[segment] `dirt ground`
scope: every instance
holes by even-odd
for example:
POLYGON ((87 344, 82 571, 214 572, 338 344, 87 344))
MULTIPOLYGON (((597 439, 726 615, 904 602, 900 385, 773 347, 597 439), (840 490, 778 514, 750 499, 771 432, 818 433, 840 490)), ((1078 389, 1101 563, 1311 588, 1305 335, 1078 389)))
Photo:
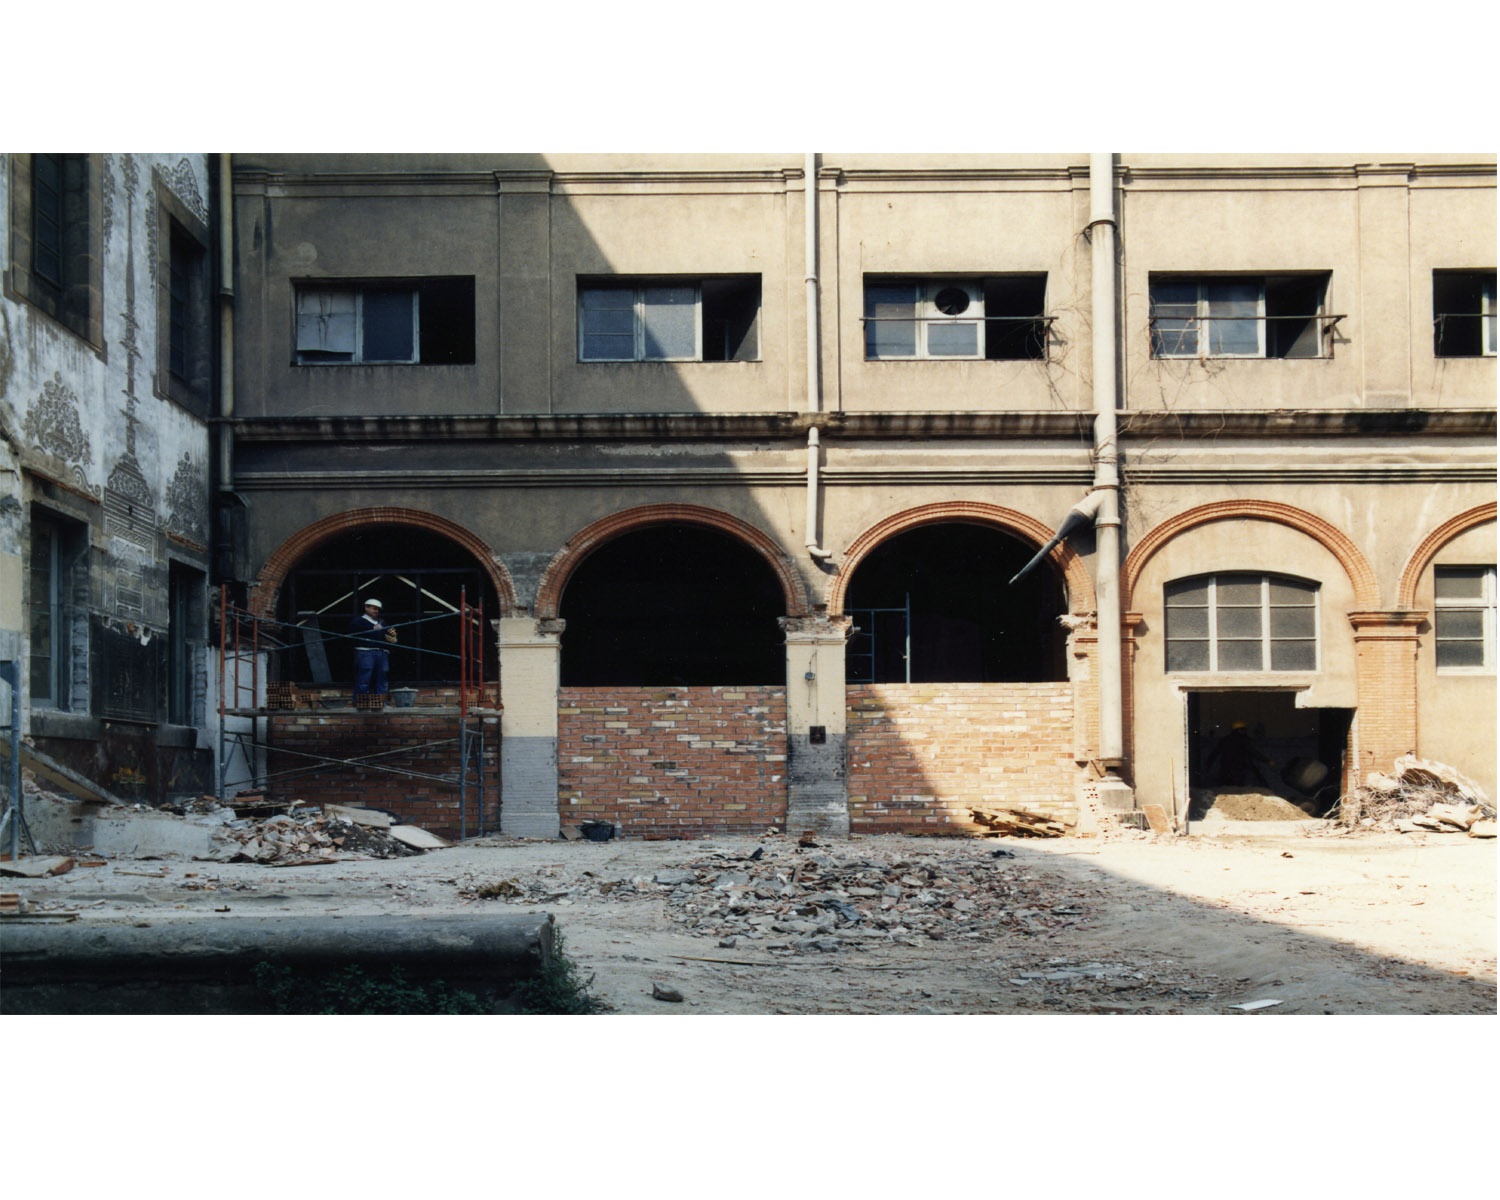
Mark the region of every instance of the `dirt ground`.
POLYGON ((4 879, 0 889, 20 894, 32 917, 74 912, 79 922, 231 921, 241 915, 303 914, 310 920, 337 915, 541 909, 554 915, 571 959, 593 980, 591 991, 615 1014, 1494 1014, 1496 1010, 1496 842, 1457 835, 1338 832, 1323 821, 1219 821, 1198 824, 1187 838, 1118 829, 1093 838, 993 839, 868 836, 805 845, 781 835, 684 841, 539 842, 491 837, 410 857, 277 867, 245 862, 116 859, 42 879, 4 879))

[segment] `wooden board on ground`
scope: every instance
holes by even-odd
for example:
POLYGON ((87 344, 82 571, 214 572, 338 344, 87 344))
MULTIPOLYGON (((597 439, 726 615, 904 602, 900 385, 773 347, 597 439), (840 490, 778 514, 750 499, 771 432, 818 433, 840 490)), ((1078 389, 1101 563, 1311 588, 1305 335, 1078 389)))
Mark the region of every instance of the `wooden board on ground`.
POLYGON ((417 826, 403 825, 397 825, 389 827, 388 836, 406 845, 422 850, 449 847, 452 843, 417 826))
POLYGON ((1062 837, 1066 831, 1064 826, 1052 819, 1038 814, 1012 809, 988 808, 970 808, 974 820, 994 832, 1005 835, 1031 837, 1062 837))
POLYGON ((1143 812, 1152 832, 1159 834, 1170 834, 1173 828, 1164 808, 1161 804, 1149 803, 1142 806, 1143 812))
POLYGON ((27 878, 40 878, 62 874, 72 869, 75 864, 70 856, 24 858, 16 861, 0 861, 0 875, 27 878))

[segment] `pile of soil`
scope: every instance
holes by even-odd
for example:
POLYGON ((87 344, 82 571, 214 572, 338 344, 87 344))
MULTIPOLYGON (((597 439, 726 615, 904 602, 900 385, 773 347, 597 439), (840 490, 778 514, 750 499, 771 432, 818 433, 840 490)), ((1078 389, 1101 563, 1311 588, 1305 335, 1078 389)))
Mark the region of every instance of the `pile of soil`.
POLYGON ((1227 791, 1215 792, 1211 790, 1202 794, 1195 807, 1201 807, 1203 815, 1194 817, 1199 820, 1284 821, 1316 820, 1310 814, 1281 797, 1267 791, 1227 791))

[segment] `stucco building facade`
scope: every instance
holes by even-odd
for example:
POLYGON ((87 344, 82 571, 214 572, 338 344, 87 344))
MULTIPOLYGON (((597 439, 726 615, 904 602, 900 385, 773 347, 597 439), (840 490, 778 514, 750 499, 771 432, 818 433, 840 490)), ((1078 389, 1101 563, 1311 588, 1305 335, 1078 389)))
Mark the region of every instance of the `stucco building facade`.
MULTIPOLYGON (((1408 751, 1449 762, 1494 792, 1495 168, 1493 157, 871 156, 234 156, 233 391, 220 410, 233 437, 215 513, 239 603, 276 627, 333 634, 373 587, 410 634, 392 668, 421 691, 449 686, 458 593, 485 601, 487 678, 498 679, 495 817, 507 832, 543 837, 590 818, 642 837, 757 828, 964 831, 976 806, 1020 807, 1070 822, 1091 790, 1118 807, 1183 809, 1218 735, 1242 720, 1275 760, 1323 763, 1332 795, 1408 751)), ((288 652, 272 672, 336 684, 347 674, 335 642, 326 665, 288 652)), ((306 750, 339 719, 271 722, 269 745, 306 750)), ((367 785, 399 812, 405 785, 367 785)))
MULTIPOLYGON (((1211 781, 1211 747, 1242 720, 1277 763, 1323 763, 1325 799, 1410 750, 1450 763, 1495 793, 1496 164, 1493 156, 242 154, 128 159, 150 181, 170 249, 223 175, 222 270, 209 273, 229 354, 208 389, 159 395, 128 376, 123 281, 101 324, 59 333, 27 292, 17 207, 28 156, 8 156, 7 447, 17 548, 31 509, 98 529, 93 544, 132 546, 145 571, 222 584, 274 647, 258 651, 257 671, 312 698, 295 712, 236 716, 254 735, 253 767, 218 738, 220 789, 260 782, 266 763, 319 759, 329 770, 294 773, 276 788, 374 803, 456 832, 451 766, 441 742, 470 604, 484 604, 478 654, 491 737, 480 752, 478 815, 511 833, 550 837, 584 819, 648 838, 766 828, 947 832, 974 828, 972 807, 1021 807, 1065 822, 1095 793, 1124 811, 1158 803, 1181 815, 1193 789, 1211 781), (364 597, 379 594, 402 642, 391 654, 395 683, 417 689, 415 712, 332 712, 354 667, 342 635, 364 597), (112 470, 127 459, 161 494, 148 538, 107 493, 112 470), (30 437, 55 374, 108 412, 73 401, 78 433, 30 437), (406 773, 350 767, 377 752, 406 773)), ((135 245, 136 322, 163 257, 119 233, 150 197, 144 183, 115 189, 104 284, 135 245)), ((27 549, 8 558, 6 628, 37 642, 27 619, 27 549)), ((212 677, 197 747, 213 741, 212 677)), ((120 179, 125 156, 103 157, 101 178, 120 179)), ((107 617, 130 587, 98 595, 107 617)))
POLYGON ((204 154, 9 154, 0 156, 0 251, 5 257, 0 301, 0 653, 20 685, 16 719, 36 759, 125 800, 158 804, 213 788, 214 745, 208 630, 210 451, 208 422, 216 383, 215 270, 212 159, 204 154))

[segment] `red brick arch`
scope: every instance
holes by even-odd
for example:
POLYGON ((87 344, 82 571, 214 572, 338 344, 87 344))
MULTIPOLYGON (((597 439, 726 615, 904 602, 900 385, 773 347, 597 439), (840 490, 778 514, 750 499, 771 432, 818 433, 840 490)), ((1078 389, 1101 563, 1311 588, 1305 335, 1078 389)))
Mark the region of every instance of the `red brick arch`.
POLYGON ((1498 508, 1494 501, 1470 509, 1453 517, 1434 530, 1417 548, 1408 560, 1400 578, 1396 606, 1400 611, 1414 608, 1417 588, 1425 569, 1441 549, 1460 534, 1485 523, 1494 523, 1498 508))
MULTIPOLYGON (((901 512, 886 518, 856 538, 845 553, 842 565, 830 588, 828 609, 831 615, 843 615, 848 586, 860 562, 877 547, 896 535, 921 526, 943 523, 963 522, 990 525, 1018 536, 1039 548, 1052 538, 1055 531, 1036 519, 1014 510, 982 502, 957 501, 927 505, 901 512)), ((1090 612, 1096 607, 1093 583, 1080 557, 1064 543, 1053 549, 1048 556, 1050 561, 1064 576, 1069 608, 1073 612, 1090 612)))
POLYGON ((536 602, 536 615, 540 620, 559 616, 561 595, 572 574, 585 559, 603 544, 626 533, 667 523, 686 524, 718 530, 750 546, 765 560, 781 584, 788 616, 797 617, 811 615, 807 587, 793 564, 776 541, 759 529, 732 515, 705 507, 683 504, 658 504, 631 508, 596 521, 571 537, 553 557, 543 575, 536 602))
POLYGON ((424 511, 394 507, 376 507, 353 510, 316 521, 300 530, 277 547, 263 565, 250 608, 260 616, 272 617, 281 586, 293 568, 320 545, 340 535, 375 525, 401 525, 424 530, 444 537, 468 550, 495 587, 502 617, 513 615, 516 606, 514 587, 508 571, 484 542, 468 530, 445 518, 424 511))
POLYGON ((1353 585, 1355 595, 1353 607, 1357 610, 1379 609, 1379 589, 1373 570, 1363 554, 1347 535, 1327 521, 1303 510, 1277 502, 1252 500, 1230 500, 1199 506, 1170 518, 1152 529, 1128 554, 1123 571, 1122 604, 1126 612, 1135 610, 1135 588, 1149 560, 1174 538, 1189 530, 1218 521, 1242 519, 1262 520, 1284 525, 1307 535, 1324 547, 1337 559, 1353 585))

